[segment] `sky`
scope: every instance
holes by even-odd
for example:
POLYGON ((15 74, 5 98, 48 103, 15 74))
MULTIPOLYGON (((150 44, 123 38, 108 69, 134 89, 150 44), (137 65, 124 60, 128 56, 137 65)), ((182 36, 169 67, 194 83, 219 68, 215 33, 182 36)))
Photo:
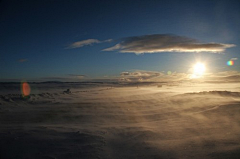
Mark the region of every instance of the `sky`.
POLYGON ((129 81, 166 78, 168 74, 175 77, 190 77, 194 64, 198 62, 204 63, 206 68, 205 77, 214 77, 214 75, 222 75, 240 78, 240 56, 239 52, 240 40, 240 0, 210 0, 194 1, 160 0, 122 1, 108 0, 104 1, 82 0, 43 0, 25 1, 1 0, 0 5, 0 81, 20 81, 24 80, 31 81, 79 81, 99 79, 117 79, 129 81), (235 63, 231 66, 226 65, 229 60, 235 63))

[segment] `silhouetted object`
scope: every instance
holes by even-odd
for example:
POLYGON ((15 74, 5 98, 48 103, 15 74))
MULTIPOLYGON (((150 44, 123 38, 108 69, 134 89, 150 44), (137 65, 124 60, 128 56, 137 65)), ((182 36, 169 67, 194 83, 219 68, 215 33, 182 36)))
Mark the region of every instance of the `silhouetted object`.
POLYGON ((65 90, 67 91, 63 91, 63 93, 71 94, 71 93, 70 89, 65 90))

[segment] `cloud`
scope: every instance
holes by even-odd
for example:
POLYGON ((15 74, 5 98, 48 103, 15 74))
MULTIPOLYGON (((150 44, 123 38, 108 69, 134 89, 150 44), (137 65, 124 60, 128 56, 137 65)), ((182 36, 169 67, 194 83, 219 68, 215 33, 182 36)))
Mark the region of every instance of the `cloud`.
POLYGON ((132 82, 167 82, 165 83, 172 82, 178 82, 183 81, 190 80, 191 74, 186 73, 172 72, 166 72, 168 73, 153 71, 135 70, 137 71, 129 72, 121 72, 119 77, 118 78, 119 80, 117 81, 132 82))
POLYGON ((226 80, 230 81, 234 81, 239 82, 240 80, 240 75, 239 74, 237 75, 233 75, 225 77, 223 78, 226 80))
POLYGON ((165 75, 161 72, 149 71, 135 71, 133 72, 122 72, 120 75, 120 76, 119 80, 122 81, 130 82, 145 81, 154 80, 152 79, 165 75))
POLYGON ((87 77, 86 75, 73 74, 69 74, 69 76, 76 77, 80 79, 87 77))
POLYGON ((212 75, 216 77, 225 77, 235 75, 240 75, 240 73, 237 71, 225 71, 221 72, 213 73, 212 75))
POLYGON ((225 71, 223 72, 212 73, 210 74, 206 77, 206 80, 212 81, 225 82, 225 83, 228 82, 239 82, 240 80, 240 72, 236 71, 225 71))
POLYGON ((203 78, 195 79, 191 78, 193 74, 187 73, 173 72, 169 73, 165 73, 161 72, 153 71, 135 70, 137 71, 130 72, 124 71, 126 72, 121 72, 119 78, 118 76, 118 81, 123 82, 162 82, 166 83, 173 82, 199 81, 205 82, 203 81, 210 82, 225 82, 223 83, 230 82, 239 82, 240 80, 240 72, 236 71, 227 71, 223 72, 211 73, 206 74, 203 78))
POLYGON ((66 48, 68 49, 79 48, 84 46, 89 45, 96 43, 98 43, 111 42, 112 40, 113 39, 109 39, 102 41, 97 40, 99 39, 88 39, 86 40, 78 41, 71 44, 66 48))
POLYGON ((26 59, 20 59, 17 61, 22 63, 23 62, 29 61, 26 59))
POLYGON ((112 42, 114 40, 112 39, 108 39, 103 41, 101 42, 112 42))
POLYGON ((234 60, 233 61, 239 60, 238 59, 238 58, 231 58, 230 61, 234 60))
POLYGON ((234 44, 212 43, 202 43, 194 39, 182 36, 173 35, 167 34, 155 34, 151 35, 147 35, 131 37, 126 38, 121 42, 109 48, 104 49, 103 51, 113 51, 117 50, 123 53, 133 53, 137 54, 146 53, 152 53, 171 52, 209 52, 214 53, 221 52, 225 51, 226 48, 230 48, 235 46, 234 44))
POLYGON ((66 48, 70 48, 69 49, 82 47, 84 46, 89 45, 96 43, 100 43, 100 41, 96 39, 88 39, 86 40, 78 41, 71 44, 66 48))

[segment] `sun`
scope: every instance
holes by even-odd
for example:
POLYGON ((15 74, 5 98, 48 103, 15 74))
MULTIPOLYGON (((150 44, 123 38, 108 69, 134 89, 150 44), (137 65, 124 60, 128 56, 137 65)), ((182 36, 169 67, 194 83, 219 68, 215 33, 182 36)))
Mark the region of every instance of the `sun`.
POLYGON ((196 63, 194 66, 193 73, 196 75, 203 75, 203 74, 205 71, 205 65, 202 63, 196 63))
POLYGON ((199 63, 196 63, 193 67, 193 73, 191 77, 194 78, 199 78, 203 76, 206 69, 205 64, 203 63, 197 62, 199 63))

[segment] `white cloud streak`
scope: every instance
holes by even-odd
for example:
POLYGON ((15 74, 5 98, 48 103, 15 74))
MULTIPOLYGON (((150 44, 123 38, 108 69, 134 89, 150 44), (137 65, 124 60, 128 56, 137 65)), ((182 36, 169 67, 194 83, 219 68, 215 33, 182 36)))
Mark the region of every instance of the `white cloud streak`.
POLYGON ((112 40, 113 39, 109 39, 102 41, 101 41, 97 39, 88 39, 86 40, 78 41, 71 44, 66 48, 69 49, 79 48, 87 45, 91 45, 97 43, 111 42, 112 40))
POLYGON ((100 41, 96 39, 88 39, 86 40, 78 41, 73 43, 66 48, 69 48, 70 49, 84 47, 82 46, 90 45, 96 43, 100 43, 100 41))
POLYGON ((217 53, 225 51, 225 49, 230 48, 235 46, 234 44, 212 43, 201 43, 194 39, 182 36, 173 35, 165 34, 156 34, 152 35, 148 35, 132 37, 125 38, 122 42, 119 43, 114 46, 105 49, 102 51, 113 51, 117 50, 122 53, 133 53, 137 54, 146 53, 151 53, 172 52, 204 52, 217 53))
POLYGON ((231 60, 235 61, 239 59, 237 58, 231 58, 230 60, 231 60))
POLYGON ((76 74, 69 74, 69 76, 74 77, 81 79, 87 77, 86 75, 76 74))

